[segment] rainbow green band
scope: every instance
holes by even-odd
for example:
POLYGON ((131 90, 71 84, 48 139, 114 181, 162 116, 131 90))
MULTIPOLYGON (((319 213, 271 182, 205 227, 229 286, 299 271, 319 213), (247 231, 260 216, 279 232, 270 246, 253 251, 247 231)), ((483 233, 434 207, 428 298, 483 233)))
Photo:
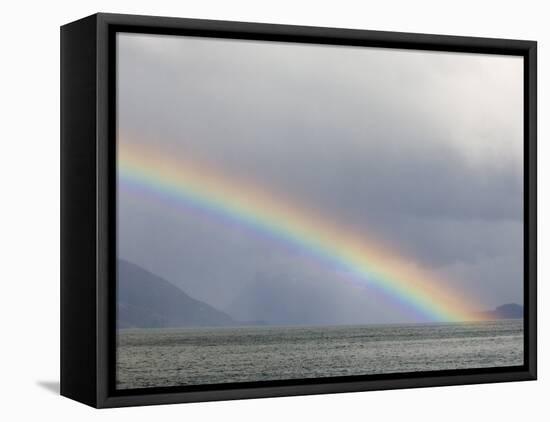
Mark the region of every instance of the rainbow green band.
POLYGON ((277 240, 302 249, 320 261, 334 266, 349 273, 367 289, 374 288, 382 292, 408 312, 412 311, 422 316, 422 320, 442 322, 457 322, 483 319, 479 311, 481 307, 461 292, 453 291, 448 287, 448 283, 401 256, 381 246, 377 240, 357 235, 353 230, 336 225, 313 212, 276 197, 251 184, 222 175, 204 165, 186 161, 142 147, 132 146, 119 142, 117 162, 119 182, 119 189, 137 188, 147 196, 171 202, 178 202, 236 222, 277 240))

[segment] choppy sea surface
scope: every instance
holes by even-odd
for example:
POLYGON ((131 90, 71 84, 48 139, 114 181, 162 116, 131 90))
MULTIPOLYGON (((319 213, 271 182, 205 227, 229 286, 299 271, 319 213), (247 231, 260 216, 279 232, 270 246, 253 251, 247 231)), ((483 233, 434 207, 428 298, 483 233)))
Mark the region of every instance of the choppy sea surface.
POLYGON ((240 327, 218 328, 148 329, 135 329, 119 330, 117 337, 117 388, 121 389, 293 379, 455 369, 512 366, 523 365, 523 320, 502 320, 474 323, 308 327, 240 327))

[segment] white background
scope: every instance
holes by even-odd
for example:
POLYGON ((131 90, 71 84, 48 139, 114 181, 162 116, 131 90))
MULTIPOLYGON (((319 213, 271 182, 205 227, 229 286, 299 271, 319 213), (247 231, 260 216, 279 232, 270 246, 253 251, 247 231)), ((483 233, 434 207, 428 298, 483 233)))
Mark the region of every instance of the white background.
POLYGON ((548 406, 550 369, 543 353, 548 350, 547 328, 550 310, 545 307, 546 282, 550 269, 548 262, 550 229, 544 216, 549 212, 550 151, 547 143, 549 106, 548 91, 550 60, 548 12, 543 1, 441 1, 412 0, 376 2, 272 0, 268 1, 223 0, 181 1, 21 1, 2 4, 0 97, 2 106, 0 170, 1 214, 1 302, 0 417, 5 421, 42 419, 83 421, 98 418, 105 420, 239 420, 364 420, 489 421, 548 420, 550 413, 548 406), (254 400, 105 410, 97 411, 57 395, 59 364, 59 26, 97 11, 323 26, 538 40, 539 47, 539 381, 528 382, 254 400))

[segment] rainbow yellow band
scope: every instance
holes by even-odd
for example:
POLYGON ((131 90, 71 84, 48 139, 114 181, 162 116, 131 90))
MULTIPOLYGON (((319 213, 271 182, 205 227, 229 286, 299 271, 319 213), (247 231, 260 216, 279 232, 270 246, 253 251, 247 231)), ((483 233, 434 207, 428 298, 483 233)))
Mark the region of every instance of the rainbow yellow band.
POLYGON ((310 255, 349 273, 368 289, 375 288, 403 306, 421 315, 424 321, 459 322, 483 319, 480 306, 460 292, 451 290, 447 283, 414 263, 380 245, 379 241, 356 234, 348 228, 336 225, 312 211, 298 206, 262 190, 258 186, 229 178, 201 164, 174 158, 155 149, 132 145, 118 141, 117 164, 119 189, 132 186, 163 200, 181 203, 231 220, 281 241, 303 249, 310 255))

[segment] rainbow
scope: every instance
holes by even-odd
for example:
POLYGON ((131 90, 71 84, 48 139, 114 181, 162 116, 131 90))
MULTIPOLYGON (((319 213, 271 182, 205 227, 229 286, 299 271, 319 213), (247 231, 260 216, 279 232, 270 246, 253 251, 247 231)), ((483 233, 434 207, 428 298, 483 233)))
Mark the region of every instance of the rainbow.
POLYGON ((133 188, 162 200, 178 203, 231 221, 304 251, 323 263, 327 263, 348 274, 368 289, 372 288, 404 307, 406 311, 421 315, 423 320, 443 322, 457 322, 483 319, 478 311, 482 308, 461 292, 451 290, 446 282, 413 262, 383 246, 378 240, 333 223, 316 212, 264 191, 258 186, 228 176, 197 162, 173 157, 150 148, 119 141, 117 155, 118 188, 133 188))

